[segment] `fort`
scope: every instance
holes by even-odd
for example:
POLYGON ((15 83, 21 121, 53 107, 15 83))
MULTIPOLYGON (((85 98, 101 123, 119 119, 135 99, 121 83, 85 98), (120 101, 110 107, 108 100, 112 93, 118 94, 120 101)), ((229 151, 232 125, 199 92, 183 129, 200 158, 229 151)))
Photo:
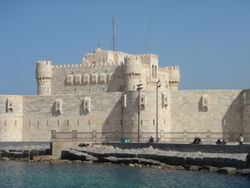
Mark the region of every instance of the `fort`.
POLYGON ((36 65, 37 96, 0 95, 0 141, 43 141, 47 142, 54 138, 61 139, 77 139, 89 141, 117 141, 126 138, 133 142, 146 142, 151 135, 160 142, 191 142, 195 136, 201 137, 203 141, 214 142, 219 138, 224 138, 228 141, 238 141, 239 135, 243 134, 245 141, 250 141, 250 89, 234 90, 179 90, 180 78, 180 70, 179 66, 159 67, 158 56, 153 54, 133 55, 117 51, 105 50, 98 48, 91 53, 85 54, 82 60, 82 64, 64 65, 53 65, 51 61, 38 61, 36 65))

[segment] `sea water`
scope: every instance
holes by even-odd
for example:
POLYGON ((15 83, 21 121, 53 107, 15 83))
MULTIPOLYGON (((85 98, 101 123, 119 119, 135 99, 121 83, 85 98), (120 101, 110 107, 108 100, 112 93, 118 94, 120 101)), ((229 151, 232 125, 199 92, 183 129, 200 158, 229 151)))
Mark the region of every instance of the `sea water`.
POLYGON ((74 163, 70 164, 66 163, 47 163, 2 161, 0 164, 0 188, 10 187, 21 188, 35 187, 36 188, 45 188, 49 187, 54 188, 69 188, 84 187, 88 188, 95 187, 100 188, 104 187, 111 188, 158 188, 162 187, 175 188, 181 187, 194 188, 198 187, 231 188, 250 188, 250 181, 245 177, 221 174, 179 170, 172 170, 149 168, 144 168, 123 166, 106 164, 90 164, 74 163))

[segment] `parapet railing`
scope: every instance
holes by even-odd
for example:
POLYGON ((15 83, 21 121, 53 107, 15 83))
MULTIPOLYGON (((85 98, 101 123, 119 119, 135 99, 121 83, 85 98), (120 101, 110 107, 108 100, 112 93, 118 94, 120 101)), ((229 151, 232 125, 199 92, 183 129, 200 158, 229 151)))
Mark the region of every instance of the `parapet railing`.
MULTIPOLYGON (((134 141, 138 139, 138 132, 122 132, 118 131, 112 132, 98 132, 94 130, 90 132, 79 132, 76 130, 69 132, 59 132, 52 129, 51 136, 51 140, 54 141, 70 141, 70 140, 74 141, 97 142, 104 142, 106 141, 111 142, 115 142, 120 141, 120 138, 125 138, 134 141)), ((239 132, 209 132, 211 131, 203 132, 164 132, 162 131, 158 133, 160 142, 168 142, 191 143, 195 137, 199 137, 203 142, 211 143, 215 143, 219 139, 224 139, 228 142, 239 142, 239 137, 241 133, 239 132)), ((140 132, 139 134, 140 142, 147 142, 150 137, 156 137, 156 132, 140 132)), ((244 138, 244 142, 250 142, 250 132, 246 132, 242 134, 244 138)))

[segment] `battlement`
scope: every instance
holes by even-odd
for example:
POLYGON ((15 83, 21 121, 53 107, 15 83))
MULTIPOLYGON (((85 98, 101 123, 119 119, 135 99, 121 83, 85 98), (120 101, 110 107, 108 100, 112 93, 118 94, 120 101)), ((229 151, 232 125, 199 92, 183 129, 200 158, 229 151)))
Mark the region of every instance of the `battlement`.
POLYGON ((41 60, 37 61, 37 64, 50 65, 52 65, 52 63, 53 62, 44 60, 41 60))
POLYGON ((129 62, 128 61, 136 63, 141 63, 141 56, 139 55, 129 55, 131 56, 126 56, 125 58, 125 62, 129 62))
POLYGON ((93 64, 89 64, 91 63, 85 64, 71 64, 57 65, 53 66, 53 68, 58 69, 68 69, 66 68, 71 69, 86 68, 93 68, 98 66, 99 67, 112 67, 121 65, 120 63, 116 63, 112 62, 114 63, 103 63, 97 64, 99 63, 93 64))
POLYGON ((169 84, 171 89, 173 90, 177 90, 179 88, 180 80, 180 67, 178 66, 169 66, 171 67, 167 67, 167 68, 169 72, 169 84))
POLYGON ((158 56, 153 54, 130 54, 118 51, 104 50, 100 48, 96 48, 93 52, 85 54, 82 60, 82 64, 75 64, 53 65, 51 61, 47 61, 45 60, 37 62, 36 77, 38 85, 38 95, 65 94, 76 93, 89 91, 90 92, 99 90, 102 91, 116 91, 119 85, 126 84, 127 90, 134 90, 139 82, 144 82, 146 89, 148 81, 152 81, 162 79, 163 75, 168 79, 168 82, 175 83, 179 83, 179 67, 175 66, 167 67, 158 71, 158 56), (144 74, 146 70, 147 75, 144 74), (158 74, 159 71, 162 72, 158 74))
POLYGON ((178 66, 170 66, 168 67, 167 67, 169 71, 179 71, 180 69, 180 67, 178 66))
POLYGON ((53 75, 52 66, 53 68, 52 63, 51 61, 38 61, 36 65, 36 78, 39 79, 52 79, 53 75))
POLYGON ((79 68, 85 66, 82 64, 66 64, 62 65, 56 65, 53 67, 57 69, 64 68, 79 68))

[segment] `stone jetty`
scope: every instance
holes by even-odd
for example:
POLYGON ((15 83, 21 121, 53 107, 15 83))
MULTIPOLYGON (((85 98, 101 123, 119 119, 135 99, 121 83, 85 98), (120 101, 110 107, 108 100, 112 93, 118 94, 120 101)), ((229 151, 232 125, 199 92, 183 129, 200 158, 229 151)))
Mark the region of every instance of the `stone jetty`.
POLYGON ((73 147, 67 150, 62 151, 62 159, 83 161, 88 163, 97 162, 109 163, 132 166, 145 167, 162 168, 172 170, 189 170, 209 172, 215 172, 222 173, 231 174, 250 175, 250 169, 247 169, 245 161, 246 155, 245 153, 215 153, 193 152, 165 151, 154 148, 150 146, 146 148, 134 149, 123 149, 116 147, 104 145, 94 144, 84 144, 77 147, 73 147))

